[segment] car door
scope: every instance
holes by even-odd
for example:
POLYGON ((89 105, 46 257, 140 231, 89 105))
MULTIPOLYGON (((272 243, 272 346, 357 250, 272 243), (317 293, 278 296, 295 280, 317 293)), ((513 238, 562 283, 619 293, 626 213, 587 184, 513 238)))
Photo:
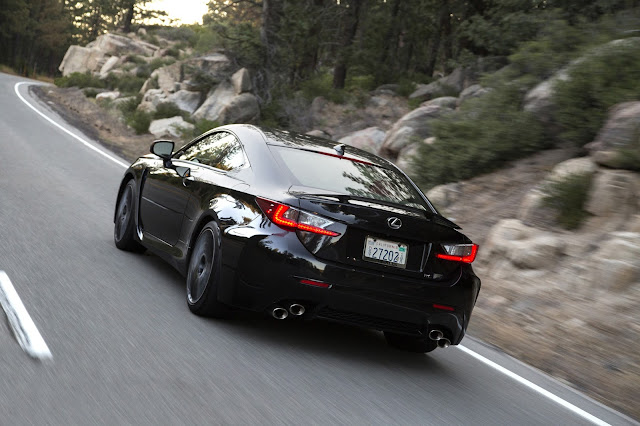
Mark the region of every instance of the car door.
POLYGON ((175 169, 176 163, 167 168, 160 159, 155 167, 148 168, 142 187, 140 205, 140 217, 143 232, 156 238, 172 246, 176 244, 180 233, 184 212, 190 197, 190 192, 185 180, 179 176, 175 169))

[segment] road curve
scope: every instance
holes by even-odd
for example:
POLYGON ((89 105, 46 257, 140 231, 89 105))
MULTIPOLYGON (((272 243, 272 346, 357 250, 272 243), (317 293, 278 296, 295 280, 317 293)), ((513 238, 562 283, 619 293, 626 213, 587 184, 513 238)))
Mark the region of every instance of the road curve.
MULTIPOLYGON (((468 351, 453 347, 426 355, 407 354, 387 348, 380 333, 321 322, 277 321, 250 314, 228 321, 205 320, 191 314, 185 304, 182 277, 154 256, 129 254, 117 250, 112 242, 113 210, 117 188, 124 169, 35 113, 15 95, 15 83, 26 80, 0 73, 0 269, 7 273, 52 353, 53 361, 41 363, 26 356, 13 338, 5 320, 0 322, 0 424, 37 424, 455 424, 493 425, 602 424, 623 425, 635 422, 583 396, 479 342, 468 338, 463 342, 468 351), (469 355, 469 350, 478 353, 530 381, 590 415, 591 420, 469 355)), ((93 143, 30 95, 27 83, 17 89, 30 104, 78 137, 93 143)))

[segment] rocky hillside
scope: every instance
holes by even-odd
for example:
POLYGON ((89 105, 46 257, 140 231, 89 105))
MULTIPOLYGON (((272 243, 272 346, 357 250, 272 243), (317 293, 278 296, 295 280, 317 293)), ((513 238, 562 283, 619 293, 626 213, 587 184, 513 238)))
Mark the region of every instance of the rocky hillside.
MULTIPOLYGON (((464 227, 466 233, 481 245, 477 268, 484 284, 469 332, 564 380, 609 404, 640 418, 640 410, 635 403, 640 392, 640 342, 636 337, 640 329, 640 145, 640 102, 626 102, 611 108, 607 122, 586 152, 577 148, 548 150, 518 161, 497 172, 429 189, 428 196, 442 212, 464 227)), ((188 50, 176 52, 175 43, 160 38, 156 45, 142 40, 144 29, 137 35, 105 34, 85 47, 71 46, 59 68, 66 77, 85 72, 101 81, 145 79, 134 92, 82 89, 89 94, 95 94, 95 103, 107 107, 128 104, 136 113, 152 117, 160 111, 171 111, 175 114, 149 121, 147 129, 155 137, 190 138, 202 123, 260 122, 261 104, 249 71, 236 66, 223 50, 199 56, 188 50)), ((330 138, 389 158, 408 171, 420 146, 434 144, 433 121, 457 110, 469 99, 482 97, 492 90, 478 85, 478 75, 505 64, 495 61, 458 70, 427 85, 418 85, 409 97, 399 96, 400 86, 391 84, 376 88, 355 104, 338 104, 317 96, 310 105, 291 103, 288 113, 296 117, 299 129, 315 135, 330 138)), ((571 70, 581 66, 580 58, 527 92, 522 108, 536 115, 546 126, 554 126, 554 92, 557 81, 568 81, 571 70)), ((597 55, 615 46, 638 43, 640 38, 630 38, 597 48, 589 55, 597 55)), ((126 137, 119 137, 117 145, 121 148, 126 137)), ((86 110, 101 111, 89 103, 86 110)))

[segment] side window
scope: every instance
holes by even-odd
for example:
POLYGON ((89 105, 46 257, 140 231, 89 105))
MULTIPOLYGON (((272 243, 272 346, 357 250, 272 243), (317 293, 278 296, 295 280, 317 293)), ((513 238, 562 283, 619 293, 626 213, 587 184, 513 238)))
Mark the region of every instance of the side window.
POLYGON ((243 166, 247 161, 244 153, 240 144, 232 134, 224 132, 219 132, 208 136, 185 150, 179 157, 179 159, 197 162, 226 171, 236 169, 243 166))

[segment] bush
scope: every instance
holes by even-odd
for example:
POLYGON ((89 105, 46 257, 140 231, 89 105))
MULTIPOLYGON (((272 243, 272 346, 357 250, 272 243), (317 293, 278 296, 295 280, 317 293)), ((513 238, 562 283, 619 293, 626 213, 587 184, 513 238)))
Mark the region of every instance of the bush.
POLYGON ((146 112, 138 110, 134 110, 130 115, 125 116, 125 120, 128 125, 133 128, 137 135, 144 134, 148 132, 149 128, 152 118, 150 114, 146 112))
POLYGON ((116 89, 125 94, 137 94, 140 90, 146 79, 145 77, 135 77, 128 75, 119 75, 112 73, 110 73, 105 80, 108 87, 112 89, 116 89))
POLYGON ((54 84, 59 87, 74 87, 83 88, 87 87, 104 88, 106 87, 105 82, 97 77, 90 74, 89 72, 85 73, 75 72, 67 76, 54 79, 54 84))
POLYGON ((416 89, 417 85, 412 80, 407 78, 403 78, 398 81, 398 85, 399 85, 397 93, 401 96, 407 97, 413 93, 416 89))
POLYGON ((610 45, 586 58, 583 62, 574 67, 570 74, 570 80, 557 82, 554 100, 556 107, 556 118, 561 128, 560 139, 581 146, 592 141, 604 123, 609 108, 618 103, 640 99, 640 43, 630 39, 623 43, 619 43, 615 47, 610 45))
POLYGON ((541 125, 532 114, 520 110, 520 101, 523 95, 523 86, 513 83, 501 88, 497 88, 483 97, 472 99, 464 103, 460 110, 449 115, 433 121, 433 130, 437 141, 430 145, 421 145, 413 165, 416 178, 421 185, 428 187, 469 178, 501 168, 511 161, 531 154, 549 146, 541 125))
POLYGON ((156 110, 153 115, 153 118, 156 119, 168 118, 178 116, 182 116, 183 112, 178 106, 171 102, 163 102, 157 105, 156 110))
POLYGON ((123 114, 126 117, 134 113, 136 110, 142 99, 142 95, 138 93, 138 95, 124 102, 118 104, 118 108, 123 114))
POLYGON ((585 174, 571 175, 562 180, 551 183, 546 189, 547 194, 543 199, 543 204, 547 207, 554 209, 557 213, 556 220, 560 225, 567 229, 577 229, 590 214, 584 210, 584 205, 587 199, 593 176, 590 172, 585 174))

